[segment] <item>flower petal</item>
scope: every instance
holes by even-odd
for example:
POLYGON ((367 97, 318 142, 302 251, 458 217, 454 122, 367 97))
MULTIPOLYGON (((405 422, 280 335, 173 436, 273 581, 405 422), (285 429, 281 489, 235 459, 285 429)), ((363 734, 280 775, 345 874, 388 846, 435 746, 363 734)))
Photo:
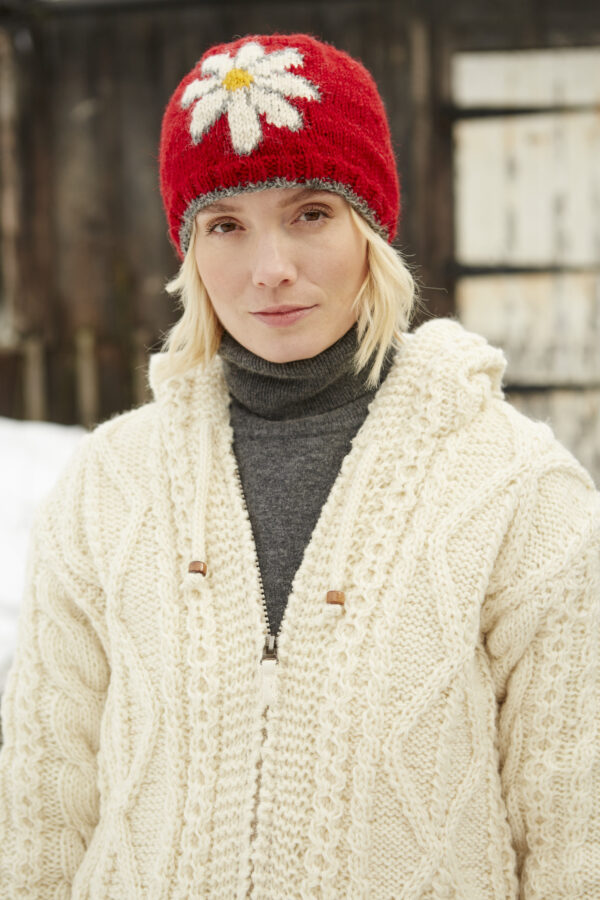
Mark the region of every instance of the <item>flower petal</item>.
POLYGON ((226 52, 209 57, 202 63, 201 70, 203 74, 211 74, 216 76, 221 79, 233 68, 233 60, 226 52))
POLYGON ((251 91, 251 102, 254 103, 257 113, 265 113, 266 121, 278 127, 286 127, 293 131, 299 130, 302 126, 302 119, 300 113, 280 95, 272 91, 263 90, 252 86, 251 91))
POLYGON ((187 86, 181 98, 181 107, 185 109, 193 102, 203 97, 219 85, 219 79, 212 77, 204 80, 195 79, 187 86))
POLYGON ((263 136, 258 115, 250 100, 250 93, 246 90, 240 90, 234 92, 228 105, 228 120, 233 148, 240 155, 246 155, 252 152, 258 145, 263 136))
POLYGON ((277 72, 282 72, 291 65, 298 66, 303 65, 303 56, 299 51, 293 48, 288 48, 283 50, 275 51, 254 62, 248 67, 251 74, 258 75, 268 75, 277 72))
POLYGON ((196 105, 193 112, 190 125, 190 132, 193 139, 194 143, 199 143, 203 136, 225 110, 227 106, 228 92, 222 88, 217 88, 216 90, 197 101, 196 105))
POLYGON ((240 68, 246 70, 251 66, 255 64, 257 60, 262 59, 265 55, 264 49, 258 42, 252 41, 243 45, 237 53, 234 59, 233 64, 235 68, 240 68))
POLYGON ((320 100, 318 89, 307 80, 302 77, 287 72, 285 73, 276 73, 267 77, 260 76, 256 76, 254 82, 257 87, 268 90, 274 90, 288 97, 299 97, 307 99, 320 100))

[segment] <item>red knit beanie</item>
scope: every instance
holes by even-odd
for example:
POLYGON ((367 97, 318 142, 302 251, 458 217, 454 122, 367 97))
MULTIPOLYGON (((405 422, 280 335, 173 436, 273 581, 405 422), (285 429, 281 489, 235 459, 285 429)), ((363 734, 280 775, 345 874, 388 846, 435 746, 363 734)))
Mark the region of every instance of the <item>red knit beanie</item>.
POLYGON ((183 79, 169 101, 163 118, 160 147, 160 184, 172 242, 182 259, 189 244, 193 221, 198 211, 218 199, 249 190, 304 185, 341 194, 387 241, 393 241, 399 209, 399 185, 386 114, 372 75, 357 61, 344 52, 304 34, 250 35, 230 43, 213 46, 183 79))

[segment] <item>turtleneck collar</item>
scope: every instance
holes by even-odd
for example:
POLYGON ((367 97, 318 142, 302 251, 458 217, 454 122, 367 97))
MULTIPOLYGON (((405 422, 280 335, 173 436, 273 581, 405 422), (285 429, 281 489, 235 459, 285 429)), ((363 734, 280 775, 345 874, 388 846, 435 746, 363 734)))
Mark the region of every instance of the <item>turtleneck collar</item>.
MULTIPOLYGON (((253 413, 267 419, 280 420, 300 418, 333 410, 364 395, 373 395, 376 391, 367 387, 365 381, 369 370, 368 366, 358 374, 354 372, 353 361, 357 348, 357 329, 354 325, 343 337, 315 357, 286 363, 274 363, 264 360, 241 345, 228 333, 224 332, 219 351, 229 392, 235 401, 253 413)), ((384 379, 391 365, 392 354, 388 354, 382 370, 380 382, 384 379)))

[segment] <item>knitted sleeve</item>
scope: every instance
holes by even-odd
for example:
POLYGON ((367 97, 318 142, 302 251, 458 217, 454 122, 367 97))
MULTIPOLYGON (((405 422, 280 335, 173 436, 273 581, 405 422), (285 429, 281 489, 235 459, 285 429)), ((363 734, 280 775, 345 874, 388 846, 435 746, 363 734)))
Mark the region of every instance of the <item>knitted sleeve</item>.
POLYGON ((499 707, 498 732, 502 788, 517 857, 521 900, 582 900, 600 897, 600 699, 599 670, 600 584, 600 497, 574 461, 549 459, 540 477, 530 480, 519 498, 517 514, 498 561, 494 593, 487 597, 482 615, 499 707))
POLYGON ((82 510, 87 456, 83 448, 66 475, 56 488, 35 522, 30 547, 26 592, 21 613, 17 652, 2 701, 3 748, 0 754, 0 880, 2 897, 32 900, 70 898, 72 881, 93 833, 99 816, 96 761, 100 721, 108 680, 108 664, 97 626, 102 593, 92 577, 94 569, 86 536, 82 510))

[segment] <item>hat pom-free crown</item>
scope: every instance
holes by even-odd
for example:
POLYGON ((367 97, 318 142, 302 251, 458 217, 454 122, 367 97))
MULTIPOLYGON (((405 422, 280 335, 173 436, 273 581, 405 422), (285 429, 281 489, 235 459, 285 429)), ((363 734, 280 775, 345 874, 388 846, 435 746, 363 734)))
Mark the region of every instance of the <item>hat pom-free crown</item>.
POLYGON ((210 48, 179 84, 167 106, 163 119, 160 146, 160 184, 172 242, 182 258, 189 244, 193 219, 199 210, 219 198, 248 190, 304 184, 340 193, 389 242, 394 238, 399 210, 399 186, 386 112, 373 78, 363 65, 346 53, 305 34, 249 36, 210 48))

